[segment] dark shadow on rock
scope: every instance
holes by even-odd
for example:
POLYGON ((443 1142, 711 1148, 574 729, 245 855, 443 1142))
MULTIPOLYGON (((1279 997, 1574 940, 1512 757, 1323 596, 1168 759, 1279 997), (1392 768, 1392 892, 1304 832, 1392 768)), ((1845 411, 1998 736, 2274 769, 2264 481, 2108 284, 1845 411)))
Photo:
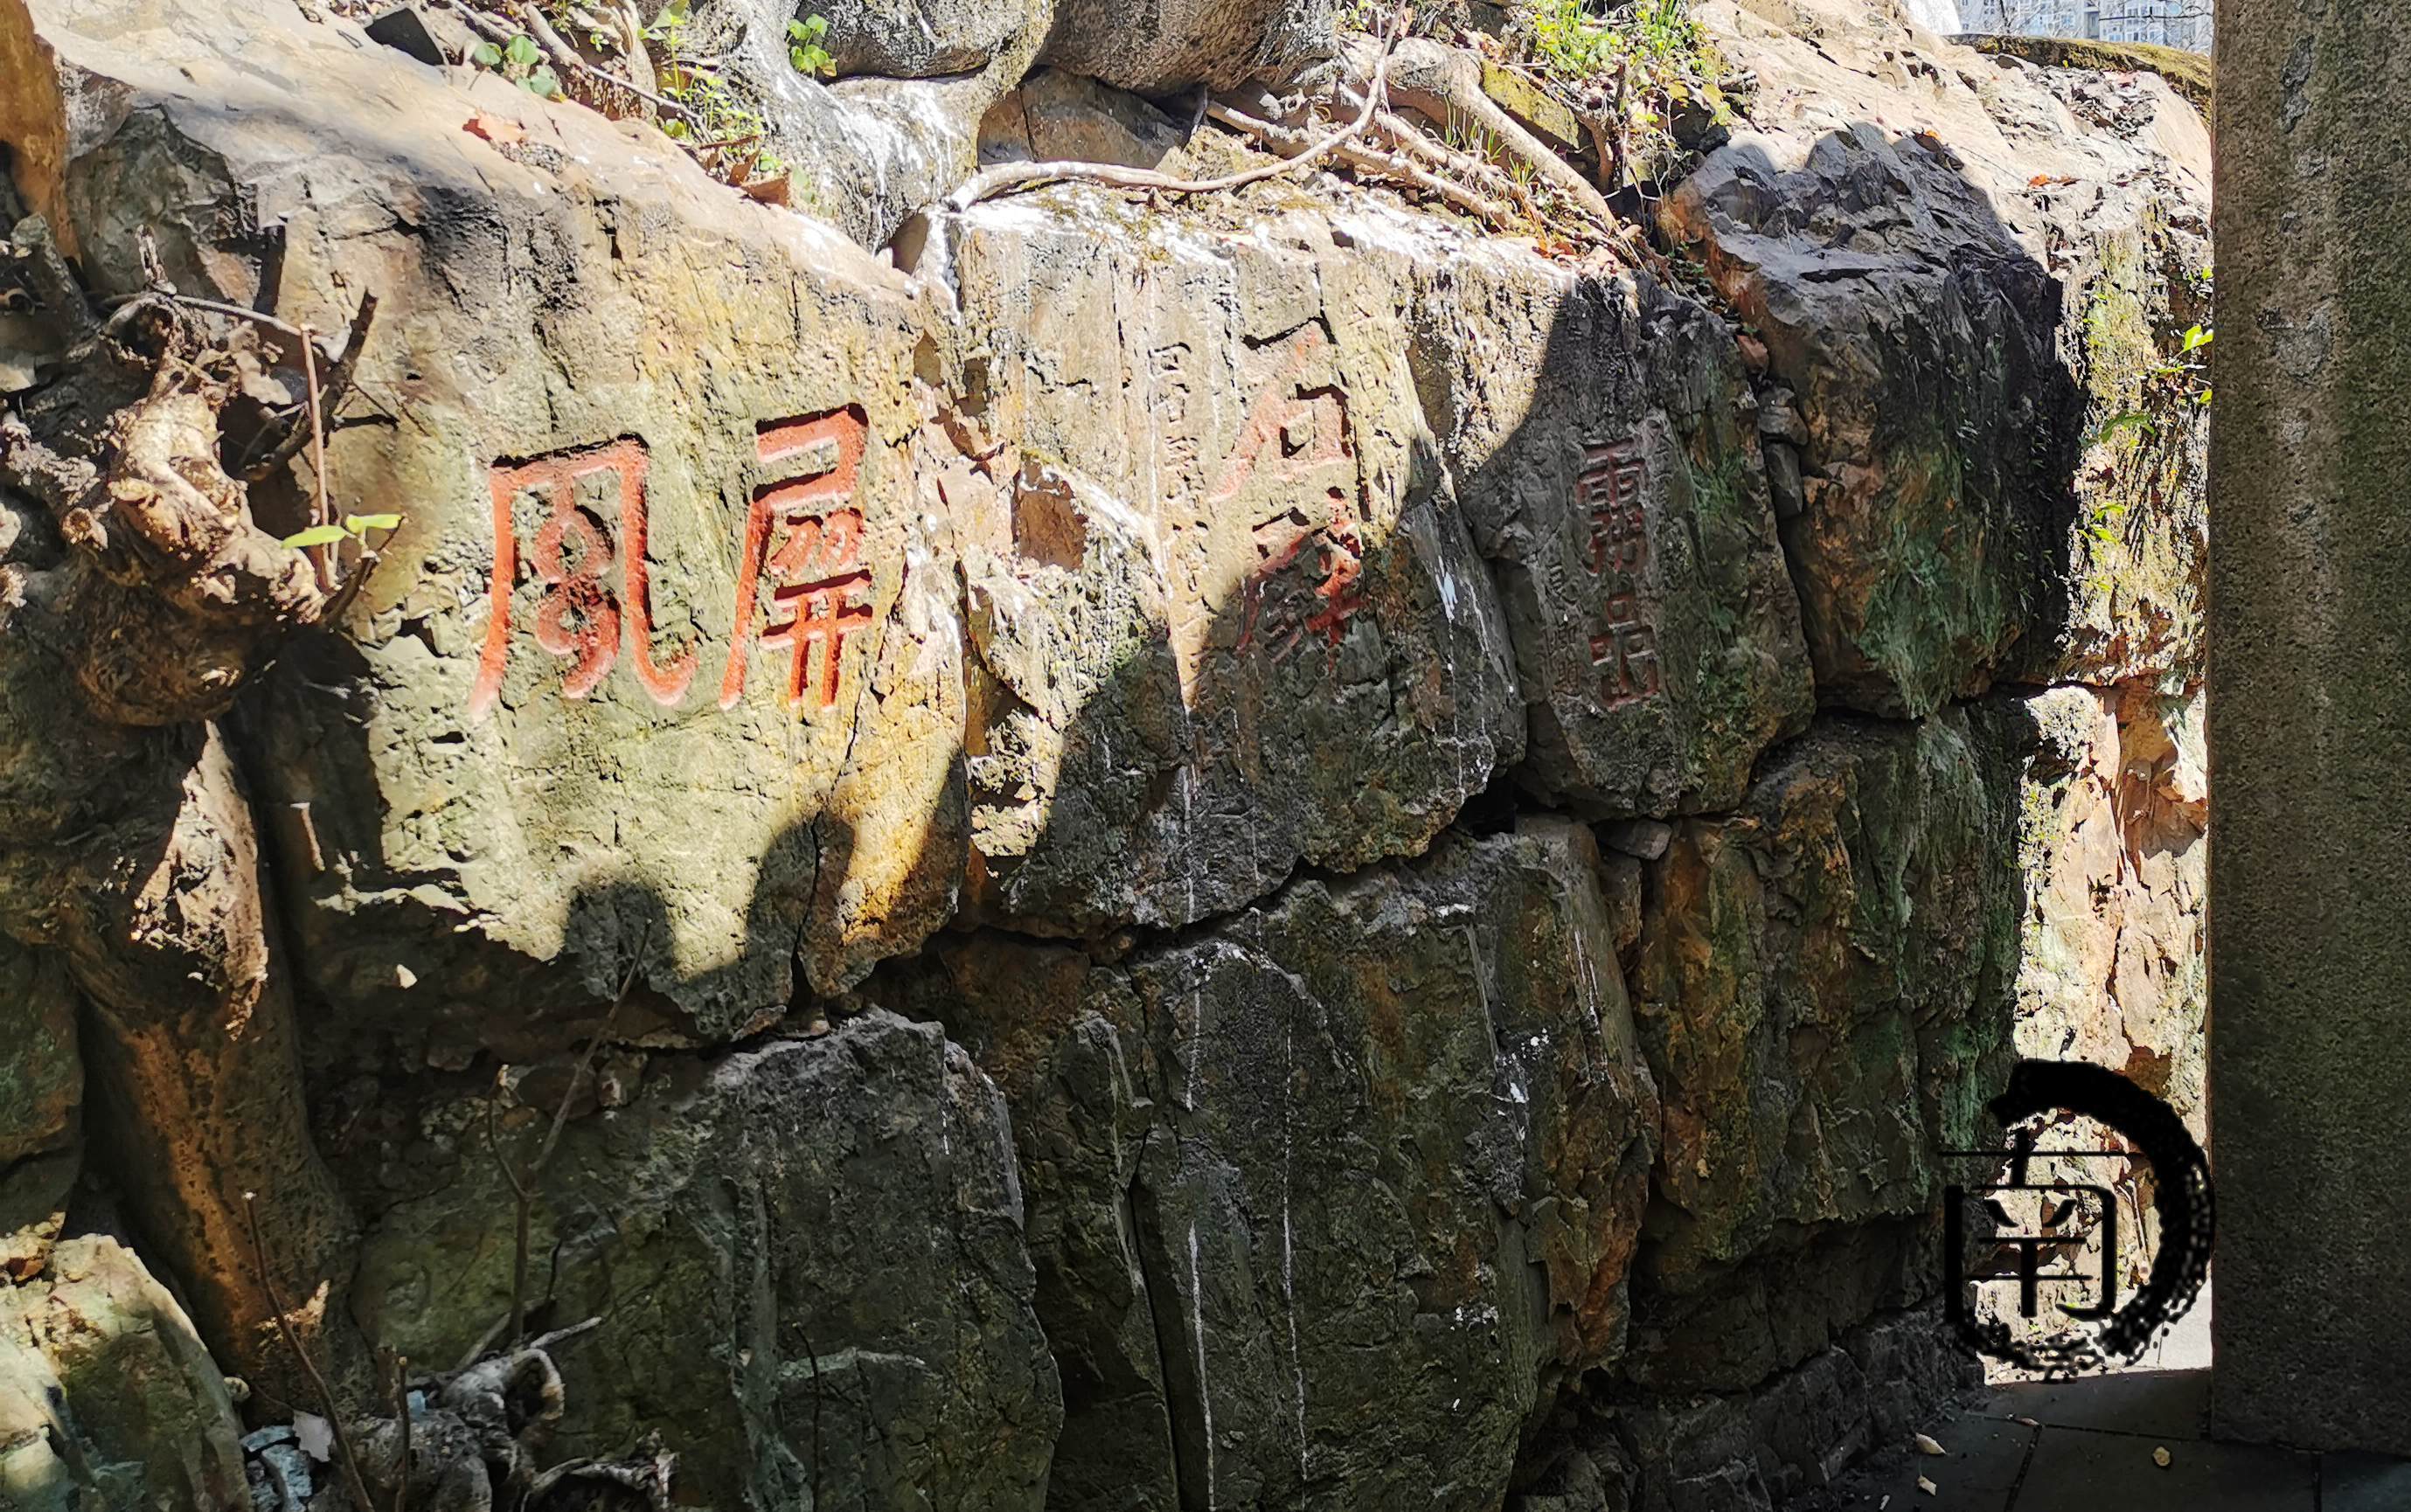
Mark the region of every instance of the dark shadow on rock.
MULTIPOLYGON (((1725 329, 1647 285, 1637 300, 1586 291, 1538 331, 1543 355, 1529 411, 1493 429, 1483 456, 1443 455, 1452 481, 1435 502, 1465 521, 1514 638, 1531 751, 1462 794, 1453 831, 1500 835, 1538 803, 1601 822, 1672 821, 1694 849, 1761 842, 1753 869, 1836 865, 1901 907, 1902 939, 1841 906, 1828 939, 1890 964, 1833 978, 1804 1000, 1749 1001, 1763 1072, 1808 1085, 1862 1052, 1900 1075, 1906 1119, 1877 1146, 1848 1127, 1819 1128, 1813 1097, 1775 1113, 1766 1156, 1841 1166, 1876 1148, 1908 1162, 1875 1199, 1773 1221, 1737 1253, 1668 1278, 1661 1233, 1690 1216, 1660 1187, 1632 1283, 1628 1352, 1535 1394, 1515 1481, 1538 1509, 1544 1489, 1567 1446, 1553 1411, 1601 1414, 1623 1423, 1634 1474, 1663 1491, 1724 1476, 1749 1506, 1815 1479, 1965 1383, 1967 1360, 1936 1321, 1938 1148, 1972 1132, 2012 1056, 2021 763, 2034 734, 2014 692, 1943 716, 1957 701, 2031 676, 2030 648, 2060 640, 2086 400, 2062 330, 2067 293, 1963 182, 1947 255, 1837 279, 1897 278, 1900 290, 1820 348, 1813 311, 1787 339, 1754 310, 1772 360, 1746 382, 1725 329), (1643 496, 1659 617, 1615 660, 1613 574, 1619 458, 1654 462, 1643 496), (1814 853, 1781 828, 1793 805, 1877 780, 1914 796, 1819 834, 1814 853), (1722 1403, 1716 1432, 1677 1432, 1663 1404, 1706 1395, 1722 1403), (1919 861, 1926 885, 1900 889, 1902 863, 1931 848, 1930 824, 1965 849, 1919 861), (1663 707, 1626 696, 1652 685, 1629 656, 1652 653, 1663 707), (1563 629, 1549 622, 1561 604, 1598 618, 1563 629), (1787 1412, 1824 1426, 1776 1432, 1787 1412), (1808 658, 1829 677, 1808 697, 1808 658)), ((986 930, 881 968, 863 995, 948 1025, 1012 1099, 1039 1272, 1037 1304, 1063 1372, 1067 1419, 1048 1505, 1063 1510, 1152 1505, 1174 1485, 1181 1505, 1308 1505, 1349 1492, 1293 1462, 1316 1433, 1249 1422, 1257 1403, 1312 1398, 1286 1376, 1293 1326, 1310 1336, 1330 1319, 1282 1316, 1280 1230, 1258 1201, 1242 1199, 1218 1221, 1219 1277, 1195 1272, 1175 1182, 1257 1159, 1277 1126, 1210 1132, 1179 1105, 1181 1065, 1201 1029, 1128 1001, 1132 976, 1191 952, 1264 952, 1264 921, 1310 890, 1358 888, 1419 870, 1406 857, 1360 868, 1301 865, 1285 883, 1242 870, 1241 904, 1183 923, 1121 931, 1058 913, 988 921, 1085 943, 1042 944, 986 930), (1199 1364, 1213 1355, 1248 1361, 1224 1380, 1199 1364)), ((1602 893, 1635 917, 1622 957, 1659 1092, 1747 1113, 1759 1088, 1668 1057, 1683 987, 1654 994, 1638 976, 1669 924, 1671 861, 1603 860, 1602 893)), ((1413 375, 1430 429, 1454 442, 1476 431, 1500 373, 1449 303, 1481 280, 1445 264, 1418 271, 1413 375)), ((1146 702, 1169 649, 1158 639, 1119 665, 1064 734, 1067 772, 1087 751, 1130 765, 1126 711, 1146 702)), ((1159 722, 1123 830, 1177 807, 1189 756, 1159 722)), ((1246 647, 1259 608, 1248 584, 1211 611, 1207 646, 1246 647)), ((1229 855, 1249 812, 1214 810, 1211 852, 1229 855)), ((1846 174, 1842 200, 1872 212, 1885 188, 1846 174)), ((1459 1430, 1418 1419, 1412 1431, 1474 1457, 1459 1430)), ((1761 906, 1779 914, 1803 900, 1773 883, 1761 906)), ((1733 971, 1774 969, 1728 940, 1733 971)), ((1402 1013, 1448 1014, 1464 1004, 1401 1001, 1402 1013)), ((1816 151, 1852 153, 1863 138, 1844 132, 1816 151)), ((1385 1358, 1401 1379, 1417 1368, 1410 1350, 1385 1358)))

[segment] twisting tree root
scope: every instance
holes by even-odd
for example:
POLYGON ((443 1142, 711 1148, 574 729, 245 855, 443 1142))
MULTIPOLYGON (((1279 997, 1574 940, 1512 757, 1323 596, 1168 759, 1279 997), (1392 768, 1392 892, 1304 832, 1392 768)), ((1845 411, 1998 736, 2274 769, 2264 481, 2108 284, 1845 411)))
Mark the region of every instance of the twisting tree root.
POLYGON ((1095 182, 1117 187, 1184 196, 1230 192, 1317 163, 1364 134, 1381 105, 1391 54, 1410 17, 1410 10, 1402 9, 1373 60, 1364 105, 1355 119, 1290 157, 1213 179, 1189 180, 1149 170, 1105 164, 1066 161, 1007 163, 980 171, 946 198, 948 208, 958 212, 997 196, 1056 182, 1095 182))
POLYGON ((85 1056, 96 1104, 95 1144, 112 1161, 144 1238, 180 1279, 202 1330, 230 1366, 284 1401, 308 1400, 306 1374, 278 1341, 285 1328, 323 1364, 338 1402, 363 1402, 373 1384, 368 1359, 343 1305, 356 1241, 350 1214, 310 1141, 294 1043, 289 986, 268 905, 250 807, 214 721, 287 635, 340 613, 344 591, 255 520, 241 459, 297 451, 308 406, 291 401, 298 342, 270 338, 285 323, 151 290, 95 311, 60 255, 46 223, 32 217, 11 229, 6 250, 66 352, 54 372, 0 414, 0 930, 63 955, 89 1007, 85 1056), (268 1242, 255 1264, 243 1194, 254 1192, 268 1242))

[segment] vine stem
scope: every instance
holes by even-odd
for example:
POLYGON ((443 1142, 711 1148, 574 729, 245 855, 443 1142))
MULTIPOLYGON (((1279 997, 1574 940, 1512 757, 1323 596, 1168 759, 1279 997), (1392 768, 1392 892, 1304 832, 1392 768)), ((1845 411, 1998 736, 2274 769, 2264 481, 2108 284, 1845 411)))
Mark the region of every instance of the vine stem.
MULTIPOLYGON (((300 327, 300 346, 307 390, 315 499, 313 524, 321 525, 332 523, 326 459, 321 388, 317 374, 315 332, 306 324, 300 327)), ((335 572, 326 547, 316 548, 313 558, 322 592, 333 592, 335 586, 335 572)))

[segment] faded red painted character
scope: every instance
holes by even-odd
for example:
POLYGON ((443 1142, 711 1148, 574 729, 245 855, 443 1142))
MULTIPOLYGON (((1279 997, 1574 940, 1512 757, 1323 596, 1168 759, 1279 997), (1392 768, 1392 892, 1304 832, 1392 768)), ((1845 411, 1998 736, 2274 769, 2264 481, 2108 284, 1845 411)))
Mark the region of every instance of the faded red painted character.
MULTIPOLYGON (((1337 389, 1324 388, 1296 394, 1287 381, 1254 404, 1220 484, 1208 501, 1219 504, 1236 496, 1268 458, 1277 475, 1297 473, 1325 465, 1346 462, 1352 457, 1344 401, 1337 389)), ((1310 353, 1319 343, 1308 343, 1306 351, 1310 353)))
POLYGON ((1319 327, 1308 327, 1301 335, 1279 380, 1253 402, 1208 502, 1226 504, 1254 482, 1263 484, 1274 512, 1252 528, 1259 561, 1243 586, 1242 626, 1235 652, 1265 646, 1274 663, 1284 661, 1307 635, 1318 634, 1334 647, 1343 639, 1347 621, 1365 603, 1359 585, 1366 547, 1352 494, 1360 490, 1344 392, 1335 386, 1305 387, 1302 378, 1310 361, 1329 345, 1319 327), (1309 560, 1310 586, 1296 583, 1293 566, 1309 560), (1320 493, 1314 503, 1287 504, 1288 498, 1320 493))
POLYGON ((1643 621, 1636 595, 1628 592, 1615 595, 1608 602, 1609 633, 1593 637, 1590 644, 1593 666, 1604 669, 1601 683, 1603 701, 1611 710, 1660 692, 1662 684, 1654 630, 1643 621))
POLYGON ((821 675, 812 687, 814 707, 829 707, 838 701, 845 640, 872 623, 873 614, 856 595, 868 596, 872 575, 859 561, 866 519, 859 509, 845 506, 858 484, 868 426, 861 410, 850 406, 821 414, 763 426, 757 435, 757 455, 766 468, 784 467, 791 475, 755 489, 749 514, 738 588, 735 631, 718 702, 726 709, 742 696, 762 580, 769 579, 773 609, 786 616, 762 628, 761 644, 788 647, 791 657, 782 697, 790 705, 805 695, 811 647, 821 647, 821 675))
POLYGON ((1357 585, 1362 573, 1364 545, 1361 531, 1340 489, 1326 492, 1327 522, 1308 524, 1302 511, 1285 511, 1254 528, 1260 563, 1243 586, 1242 631, 1235 649, 1243 653, 1259 644, 1270 647, 1273 662, 1284 661, 1306 635, 1319 634, 1335 648, 1344 636, 1347 620, 1365 602, 1357 585), (1310 555, 1312 584, 1297 585, 1291 568, 1310 555))
POLYGON ((600 686, 618 660, 623 624, 632 662, 641 688, 659 705, 672 707, 683 697, 696 668, 696 651, 689 646, 665 664, 655 661, 650 599, 646 486, 649 459, 641 441, 624 438, 599 445, 561 452, 518 463, 497 462, 489 470, 495 546, 490 588, 490 618, 468 710, 474 721, 486 718, 499 695, 508 660, 513 596, 518 581, 518 543, 513 508, 520 495, 534 492, 548 508, 529 552, 542 589, 533 632, 541 649, 572 662, 561 688, 565 698, 583 699, 600 686), (624 546, 619 592, 606 579, 617 553, 608 523, 577 499, 579 480, 604 474, 612 476, 624 546))
POLYGON ((1637 572, 1645 564, 1647 541, 1644 491, 1646 481, 1645 461, 1637 448, 1629 443, 1588 446, 1575 486, 1576 503, 1590 518, 1589 570, 1594 575, 1621 574, 1637 572))

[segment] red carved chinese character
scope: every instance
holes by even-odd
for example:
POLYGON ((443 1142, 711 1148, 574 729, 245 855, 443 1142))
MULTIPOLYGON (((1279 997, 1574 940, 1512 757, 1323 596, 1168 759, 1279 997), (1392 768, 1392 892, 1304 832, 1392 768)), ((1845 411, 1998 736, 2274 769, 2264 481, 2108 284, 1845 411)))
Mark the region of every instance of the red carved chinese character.
POLYGON ((1636 596, 1629 592, 1615 595, 1608 603, 1609 633, 1592 637, 1590 646, 1593 666, 1605 668, 1601 685, 1604 703, 1611 710, 1660 692, 1661 679, 1654 630, 1642 621, 1636 596))
POLYGON ((1260 396, 1249 411, 1220 480, 1207 502, 1220 504, 1237 496, 1270 453, 1277 472, 1287 475, 1352 458, 1344 397, 1337 388, 1301 389, 1298 378, 1313 356, 1325 349, 1328 342, 1318 327, 1307 327, 1279 381, 1260 396))
POLYGON ((1575 486, 1576 502, 1590 517, 1590 572, 1595 575, 1635 573, 1645 563, 1647 541, 1644 489, 1646 480, 1645 462, 1640 452, 1628 443, 1588 446, 1575 486))
POLYGON ((761 631, 762 645, 788 647, 791 658, 783 695, 790 705, 804 695, 811 647, 822 647, 822 672, 815 690, 817 707, 837 703, 846 637, 872 623, 873 614, 854 596, 868 591, 872 574, 859 564, 865 517, 858 509, 840 507, 855 492, 866 443, 867 424, 859 409, 849 407, 811 417, 764 426, 757 439, 758 457, 766 467, 782 464, 798 472, 754 490, 740 568, 734 640, 720 695, 721 707, 733 706, 743 691, 760 582, 767 574, 774 609, 787 615, 761 631))
POLYGON ((665 666, 654 662, 650 601, 646 497, 647 454, 641 442, 630 438, 516 464, 496 464, 489 471, 495 545, 490 589, 490 619, 468 707, 473 720, 485 719, 499 695, 508 657, 512 598, 518 580, 518 544, 512 510, 522 493, 535 492, 548 510, 532 543, 531 560, 542 587, 533 634, 544 651, 574 662, 562 681, 564 697, 581 700, 599 687, 617 661, 624 618, 629 650, 639 683, 653 701, 667 707, 682 699, 695 670, 696 651, 690 646, 665 666), (610 529, 592 510, 577 502, 577 482, 601 473, 616 479, 619 519, 626 543, 619 594, 605 578, 615 553, 610 529))
POLYGON ((1272 647, 1272 661, 1283 662, 1307 634, 1320 634, 1335 648, 1344 636, 1347 620, 1364 603, 1357 584, 1362 573, 1364 546, 1361 532, 1339 489, 1327 490, 1328 524, 1308 527, 1299 512, 1285 511, 1255 528, 1260 562, 1244 586, 1242 632, 1235 648, 1243 653, 1260 641, 1272 647), (1315 581, 1303 595, 1295 586, 1283 586, 1282 577, 1313 546, 1315 581))

